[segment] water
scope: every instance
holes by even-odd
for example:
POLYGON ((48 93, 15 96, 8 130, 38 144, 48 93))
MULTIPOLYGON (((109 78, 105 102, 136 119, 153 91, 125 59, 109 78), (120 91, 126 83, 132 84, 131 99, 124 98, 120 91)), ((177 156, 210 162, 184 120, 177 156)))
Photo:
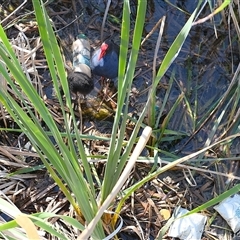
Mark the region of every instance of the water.
MULTIPOLYGON (((204 115, 216 101, 221 98, 226 91, 230 83, 232 77, 239 63, 239 42, 232 37, 236 35, 234 26, 231 24, 231 29, 222 21, 222 17, 219 14, 214 17, 214 21, 208 21, 202 24, 194 26, 186 40, 179 55, 169 69, 161 81, 167 84, 173 71, 175 71, 175 82, 171 91, 168 104, 170 108, 180 94, 184 92, 193 112, 195 111, 196 117, 195 121, 192 120, 184 102, 178 107, 167 128, 173 130, 185 133, 191 135, 197 130, 204 115)), ((163 37, 160 48, 157 61, 160 63, 177 35, 182 28, 197 5, 198 1, 171 1, 171 3, 177 7, 181 8, 184 12, 177 9, 164 1, 157 0, 151 1, 152 5, 148 7, 148 16, 150 16, 150 11, 154 10, 146 25, 145 32, 150 32, 158 20, 165 14, 166 20, 163 37)), ((182 147, 189 137, 187 136, 177 143, 172 143, 164 144, 165 148, 173 152, 179 150, 184 155, 193 151, 201 148, 205 142, 212 127, 213 120, 206 124, 186 146, 182 147)), ((153 53, 158 36, 158 28, 154 33, 145 43, 143 47, 148 53, 142 59, 142 63, 151 65, 153 57, 153 53)), ((208 4, 207 4, 199 18, 207 16, 210 13, 208 4)), ((165 89, 159 89, 156 97, 162 100, 165 93, 165 89)), ((151 71, 144 75, 146 79, 151 78, 151 71)), ((138 84, 136 79, 135 84, 140 86, 142 79, 138 84)))

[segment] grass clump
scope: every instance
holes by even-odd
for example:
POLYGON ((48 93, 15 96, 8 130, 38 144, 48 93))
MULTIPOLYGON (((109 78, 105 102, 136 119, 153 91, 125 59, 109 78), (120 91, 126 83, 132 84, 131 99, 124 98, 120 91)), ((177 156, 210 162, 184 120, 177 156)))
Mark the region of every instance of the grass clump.
MULTIPOLYGON (((0 48, 1 61, 0 70, 9 87, 0 89, 0 99, 3 110, 8 112, 13 120, 30 141, 40 159, 71 205, 74 217, 64 215, 46 211, 24 215, 14 204, 8 203, 8 197, 0 199, 1 210, 14 219, 1 225, 0 229, 5 237, 10 239, 14 235, 19 239, 30 238, 42 234, 34 225, 60 239, 68 239, 70 233, 62 227, 60 232, 55 225, 50 223, 52 218, 59 218, 68 226, 75 230, 73 234, 75 238, 84 239, 90 236, 94 239, 103 239, 117 227, 117 220, 128 198, 148 182, 174 167, 179 166, 198 171, 203 171, 198 168, 201 161, 210 161, 205 156, 206 151, 224 146, 226 153, 235 138, 239 137, 238 129, 239 123, 238 117, 239 97, 239 71, 238 68, 225 94, 214 103, 208 103, 204 106, 206 113, 199 120, 198 116, 197 103, 192 107, 189 97, 183 89, 174 103, 166 114, 164 114, 173 86, 177 82, 176 71, 172 71, 166 92, 160 109, 157 105, 156 97, 159 84, 177 57, 190 32, 203 8, 204 2, 200 1, 171 45, 163 59, 158 70, 156 70, 158 52, 166 19, 163 17, 153 60, 153 78, 146 103, 137 119, 133 119, 134 126, 128 140, 126 140, 127 124, 130 118, 128 105, 131 95, 130 89, 133 83, 136 66, 143 36, 143 31, 147 6, 147 1, 138 1, 136 18, 132 37, 128 34, 131 30, 131 7, 129 1, 124 1, 122 16, 120 53, 119 62, 118 91, 117 106, 110 139, 87 135, 80 133, 70 97, 63 58, 50 19, 42 2, 33 1, 34 11, 41 40, 53 84, 59 104, 64 127, 60 130, 46 103, 28 78, 13 50, 11 45, 2 26, 0 28, 1 41, 0 48), (213 119, 209 134, 201 149, 181 157, 177 152, 165 151, 160 148, 162 143, 194 136, 211 119, 213 119), (90 156, 84 144, 84 139, 109 141, 109 147, 105 161, 102 179, 99 175, 92 161, 100 162, 104 156, 90 156), (192 123, 192 128, 186 132, 170 129, 170 123, 181 105, 186 105, 188 117, 192 123), (130 176, 136 160, 154 164, 150 172, 136 182, 135 178, 121 191, 122 186, 130 176), (147 143, 149 157, 138 158, 147 143), (67 102, 63 101, 59 88, 60 81, 67 102), (129 44, 131 45, 130 56, 127 62, 129 44), (116 214, 112 216, 107 210, 113 210, 116 214), (28 227, 22 222, 29 222, 28 227), (188 161, 189 166, 182 165, 188 161), (157 168, 160 163, 165 165, 157 168), (217 132, 219 137, 215 138, 217 132)), ((214 199, 192 210, 191 212, 202 211, 238 191, 240 186, 236 185, 214 199)), ((226 0, 219 11, 231 3, 226 0)), ((182 85, 178 84, 180 90, 182 85)))

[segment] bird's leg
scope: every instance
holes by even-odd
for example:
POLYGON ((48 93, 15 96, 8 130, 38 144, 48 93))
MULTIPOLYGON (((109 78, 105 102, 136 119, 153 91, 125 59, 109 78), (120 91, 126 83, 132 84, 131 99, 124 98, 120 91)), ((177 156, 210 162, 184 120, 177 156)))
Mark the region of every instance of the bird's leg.
POLYGON ((98 109, 100 108, 104 101, 108 106, 110 103, 110 107, 113 109, 117 108, 116 107, 116 101, 113 100, 113 99, 116 95, 117 91, 114 86, 114 84, 111 80, 107 79, 107 81, 105 83, 102 87, 99 93, 99 94, 102 98, 102 100, 98 109))
MULTIPOLYGON (((100 78, 100 86, 101 86, 101 88, 103 88, 106 82, 106 78, 102 77, 100 78)), ((102 90, 102 89, 101 89, 102 90)))
POLYGON ((77 94, 78 102, 78 108, 80 120, 80 129, 79 130, 80 134, 82 134, 83 124, 82 112, 81 105, 81 101, 80 94, 77 94))
POLYGON ((106 97, 106 93, 104 93, 104 89, 105 83, 106 78, 102 77, 101 77, 99 81, 101 89, 100 87, 100 89, 98 93, 100 97, 101 95, 102 99, 97 110, 98 112, 103 103, 106 97))

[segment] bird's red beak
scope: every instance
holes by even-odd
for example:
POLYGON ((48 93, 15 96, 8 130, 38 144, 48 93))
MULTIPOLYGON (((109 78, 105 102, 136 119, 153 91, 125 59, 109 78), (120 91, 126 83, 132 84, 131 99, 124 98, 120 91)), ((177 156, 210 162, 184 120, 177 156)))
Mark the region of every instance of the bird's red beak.
POLYGON ((99 57, 99 59, 97 60, 99 60, 105 56, 103 55, 105 55, 108 48, 108 43, 107 45, 104 41, 104 43, 102 43, 101 48, 100 47, 101 51, 99 57))

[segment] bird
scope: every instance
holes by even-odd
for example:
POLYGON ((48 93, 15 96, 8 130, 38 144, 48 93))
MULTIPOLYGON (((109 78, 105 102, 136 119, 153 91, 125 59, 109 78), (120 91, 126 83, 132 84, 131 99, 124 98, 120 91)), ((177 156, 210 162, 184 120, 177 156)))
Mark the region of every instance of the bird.
POLYGON ((67 78, 68 80, 70 91, 76 94, 76 96, 78 92, 79 93, 83 95, 84 97, 91 92, 94 88, 94 83, 93 79, 86 74, 82 72, 78 72, 74 71, 70 73, 67 78))
POLYGON ((90 60, 90 67, 92 71, 93 74, 103 77, 103 78, 112 79, 116 78, 118 75, 119 50, 119 46, 109 39, 106 39, 101 45, 101 46, 94 51, 90 60))

